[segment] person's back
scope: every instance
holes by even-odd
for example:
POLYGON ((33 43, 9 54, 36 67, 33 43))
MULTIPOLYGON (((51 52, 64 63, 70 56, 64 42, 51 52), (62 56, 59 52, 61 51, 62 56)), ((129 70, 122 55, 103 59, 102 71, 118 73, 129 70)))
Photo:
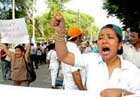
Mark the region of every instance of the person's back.
POLYGON ((55 63, 59 64, 58 60, 57 59, 56 51, 54 50, 50 50, 47 55, 47 56, 50 61, 50 63, 55 63))
POLYGON ((47 59, 49 62, 49 68, 51 75, 51 86, 52 88, 56 88, 56 81, 58 73, 59 65, 59 61, 58 61, 55 49, 55 44, 50 44, 50 50, 47 55, 47 59))

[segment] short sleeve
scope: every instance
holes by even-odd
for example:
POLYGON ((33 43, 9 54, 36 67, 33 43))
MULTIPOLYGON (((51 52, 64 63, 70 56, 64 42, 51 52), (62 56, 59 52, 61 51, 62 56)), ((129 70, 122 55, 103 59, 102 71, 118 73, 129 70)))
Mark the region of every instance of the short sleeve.
POLYGON ((83 69, 81 67, 71 66, 71 72, 75 72, 75 71, 83 69))
POLYGON ((75 64, 73 64, 77 67, 85 67, 86 63, 85 65, 85 61, 84 54, 75 54, 75 64))
MULTIPOLYGON (((89 67, 87 66, 91 64, 97 64, 98 61, 101 61, 100 55, 96 53, 87 53, 85 54, 75 54, 75 66, 85 68, 89 67)), ((95 66, 96 65, 94 65, 94 66, 95 66)))
POLYGON ((55 59, 58 59, 56 52, 56 51, 53 52, 54 54, 55 59))

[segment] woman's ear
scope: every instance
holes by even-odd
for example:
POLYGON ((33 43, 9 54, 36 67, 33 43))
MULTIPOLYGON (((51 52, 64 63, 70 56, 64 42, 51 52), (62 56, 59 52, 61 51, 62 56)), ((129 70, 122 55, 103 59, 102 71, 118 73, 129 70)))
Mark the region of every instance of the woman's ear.
POLYGON ((22 55, 25 55, 25 52, 22 52, 22 55))
POLYGON ((123 46, 123 43, 121 41, 118 48, 118 50, 121 50, 123 46))

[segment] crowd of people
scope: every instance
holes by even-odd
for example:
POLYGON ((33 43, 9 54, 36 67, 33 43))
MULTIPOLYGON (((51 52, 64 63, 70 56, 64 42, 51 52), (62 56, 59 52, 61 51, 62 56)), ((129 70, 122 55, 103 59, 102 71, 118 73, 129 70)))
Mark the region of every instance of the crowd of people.
MULTIPOLYGON (((136 94, 140 95, 140 70, 138 66, 139 65, 140 65, 138 58, 139 54, 140 44, 139 30, 133 30, 130 36, 131 46, 128 46, 127 50, 123 45, 124 44, 122 38, 122 31, 120 27, 116 25, 112 24, 110 24, 103 26, 100 30, 97 41, 98 53, 89 53, 85 54, 77 53, 69 49, 65 40, 65 33, 66 33, 64 25, 65 25, 63 16, 61 15, 58 15, 54 16, 52 25, 55 31, 56 36, 55 38, 55 42, 57 55, 59 60, 70 66, 83 68, 87 71, 86 72, 85 76, 86 80, 85 84, 81 84, 85 86, 86 86, 86 90, 96 93, 102 97, 120 97, 125 95, 129 95, 136 94)), ((77 34, 77 36, 71 35, 73 36, 69 38, 71 39, 75 39, 80 40, 82 33, 81 34, 77 34)))
POLYGON ((140 59, 139 61, 140 53, 140 29, 131 29, 130 38, 130 42, 128 43, 123 42, 122 37, 122 31, 120 27, 116 25, 112 24, 107 24, 101 28, 97 40, 89 41, 82 38, 84 34, 78 27, 73 27, 66 31, 64 25, 65 25, 63 17, 60 15, 58 15, 53 18, 52 22, 52 26, 55 31, 55 42, 38 44, 35 47, 35 44, 31 43, 24 45, 19 45, 15 46, 15 51, 9 49, 9 45, 6 43, 0 45, 1 49, 0 53, 2 72, 4 80, 12 80, 14 85, 23 86, 29 86, 30 82, 27 79, 27 73, 26 62, 29 62, 35 66, 33 67, 37 70, 41 64, 48 64, 50 72, 51 80, 51 88, 56 89, 56 81, 58 77, 59 70, 62 69, 63 83, 63 89, 68 90, 86 90, 94 92, 98 94, 102 97, 120 97, 124 95, 140 94, 140 59), (64 35, 67 34, 67 37, 64 35))

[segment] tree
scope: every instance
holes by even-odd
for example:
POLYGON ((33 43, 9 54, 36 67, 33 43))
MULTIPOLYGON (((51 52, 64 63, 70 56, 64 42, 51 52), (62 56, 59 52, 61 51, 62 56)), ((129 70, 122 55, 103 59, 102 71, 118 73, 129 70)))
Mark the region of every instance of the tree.
MULTIPOLYGON (((63 8, 64 3, 65 3, 71 0, 45 0, 47 5, 48 5, 49 9, 45 11, 47 12, 41 16, 39 16, 35 17, 35 36, 38 37, 42 37, 46 39, 52 38, 54 34, 54 32, 51 26, 51 23, 50 23, 53 16, 58 12, 59 12, 64 16, 66 23, 66 30, 73 26, 77 26, 80 27, 87 37, 95 36, 98 29, 96 25, 94 23, 94 18, 86 14, 78 12, 77 10, 77 12, 70 10, 65 10, 64 6, 63 8)), ((32 37, 32 24, 33 10, 34 12, 36 11, 34 7, 33 9, 33 0, 15 0, 16 10, 16 18, 25 17, 29 33, 32 37)), ((11 1, 13 0, 0 0, 0 19, 11 19, 12 17, 12 6, 11 1)))
POLYGON ((45 37, 47 39, 51 38, 52 40, 54 33, 54 32, 50 24, 52 18, 55 14, 59 12, 60 13, 64 16, 66 25, 65 26, 65 27, 67 31, 70 27, 74 26, 77 26, 82 29, 82 30, 85 34, 86 36, 93 35, 93 37, 95 36, 95 32, 97 32, 97 26, 91 24, 94 24, 94 18, 88 15, 83 13, 77 12, 70 10, 65 10, 65 7, 64 9, 63 4, 71 0, 46 0, 47 5, 48 3, 49 11, 45 13, 45 14, 40 17, 37 17, 38 23, 40 24, 38 24, 44 38, 45 37), (94 34, 91 34, 92 33, 94 34))
MULTIPOLYGON (((65 25, 66 31, 70 28, 74 26, 79 27, 82 31, 83 32, 84 32, 86 37, 90 38, 91 34, 94 39, 97 34, 98 29, 96 25, 94 23, 94 18, 88 15, 83 13, 77 12, 70 10, 62 10, 64 11, 60 13, 64 16, 65 21, 65 25)), ((43 16, 39 17, 38 18, 39 24, 41 29, 42 26, 44 34, 44 35, 47 39, 53 37, 54 33, 54 31, 52 29, 50 22, 51 22, 51 18, 49 18, 53 16, 50 16, 50 12, 46 13, 43 16)))
MULTIPOLYGON (((32 28, 31 30, 32 18, 32 13, 33 7, 32 6, 33 0, 15 0, 15 18, 19 18, 23 17, 27 18, 25 19, 30 33, 28 34, 31 34, 32 30, 31 32, 32 28)), ((12 19, 12 0, 0 0, 0 19, 12 19)))
POLYGON ((104 10, 105 8, 108 12, 108 15, 117 16, 124 25, 123 29, 124 27, 124 29, 131 28, 137 29, 138 27, 140 30, 140 12, 139 1, 137 0, 104 0, 104 10))
MULTIPOLYGON (((30 11, 32 7, 31 4, 32 6, 33 0, 15 0, 15 17, 17 18, 21 17, 28 16, 28 13, 32 12, 30 11)), ((12 19, 12 0, 0 0, 0 19, 12 19)))

